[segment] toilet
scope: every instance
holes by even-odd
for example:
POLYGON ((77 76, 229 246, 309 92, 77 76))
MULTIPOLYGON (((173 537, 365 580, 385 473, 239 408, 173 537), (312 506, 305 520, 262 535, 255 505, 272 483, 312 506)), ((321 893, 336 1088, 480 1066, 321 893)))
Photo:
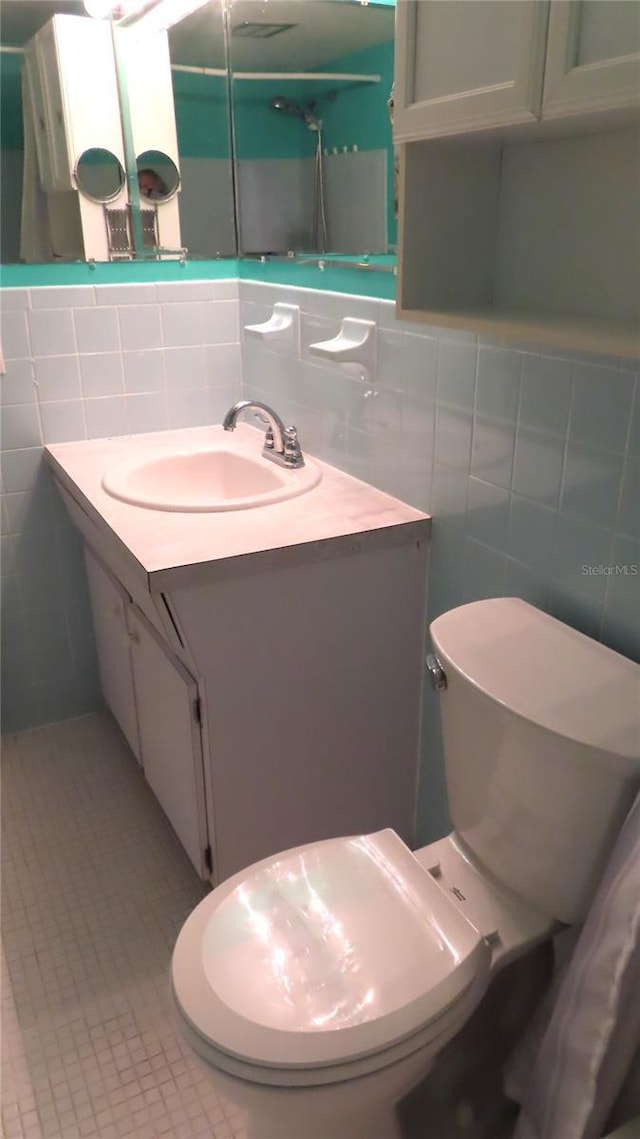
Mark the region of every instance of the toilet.
POLYGON ((563 926, 583 921, 609 852, 640 783, 640 666, 519 599, 503 598, 474 602, 443 614, 430 625, 440 699, 448 795, 453 831, 446 837, 414 852, 391 830, 310 843, 265 859, 223 882, 196 907, 179 933, 172 960, 172 985, 181 1028, 224 1095, 247 1112, 249 1139, 396 1139, 401 1133, 395 1106, 430 1072, 439 1054, 479 1009, 490 982, 503 967, 525 957, 563 926))

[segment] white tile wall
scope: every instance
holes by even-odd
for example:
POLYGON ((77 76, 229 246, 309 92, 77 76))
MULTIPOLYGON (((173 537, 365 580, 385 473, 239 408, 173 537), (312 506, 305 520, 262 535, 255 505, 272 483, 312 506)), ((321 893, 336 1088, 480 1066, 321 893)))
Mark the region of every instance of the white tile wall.
POLYGON ((8 730, 61 719, 98 707, 100 699, 80 546, 41 466, 42 443, 151 431, 218 422, 241 392, 237 281, 171 283, 3 290, 0 335, 6 360, 6 375, 0 377, 2 465, 2 594, 4 614, 12 615, 3 623, 3 727, 8 730), (54 629, 58 658, 48 673, 43 664, 54 629), (21 495, 27 508, 17 510, 15 495, 21 495), (43 593, 53 602, 43 613, 43 593))

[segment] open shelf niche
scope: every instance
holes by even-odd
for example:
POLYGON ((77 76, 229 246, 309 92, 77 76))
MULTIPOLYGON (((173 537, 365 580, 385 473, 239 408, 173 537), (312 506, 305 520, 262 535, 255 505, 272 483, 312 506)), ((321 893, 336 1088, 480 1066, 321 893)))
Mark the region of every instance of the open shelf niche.
POLYGON ((640 158, 640 135, 636 126, 558 138, 507 142, 480 136, 412 143, 402 146, 400 224, 405 236, 399 272, 398 316, 444 326, 471 329, 502 339, 512 339, 560 348, 630 357, 640 356, 640 227, 638 214, 640 158))

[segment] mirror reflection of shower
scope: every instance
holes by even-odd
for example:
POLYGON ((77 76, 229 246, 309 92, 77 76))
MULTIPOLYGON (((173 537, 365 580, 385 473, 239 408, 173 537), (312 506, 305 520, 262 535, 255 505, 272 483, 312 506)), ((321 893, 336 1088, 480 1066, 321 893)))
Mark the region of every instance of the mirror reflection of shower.
MULTIPOLYGON (((273 110, 296 117, 302 121, 307 129, 316 133, 314 166, 312 240, 316 252, 325 252, 329 249, 326 215, 325 190, 322 137, 322 122, 314 114, 318 103, 312 101, 302 106, 292 102, 283 96, 278 95, 270 100, 270 105, 273 110)), ((337 95, 333 92, 327 95, 328 101, 334 101, 337 95)))

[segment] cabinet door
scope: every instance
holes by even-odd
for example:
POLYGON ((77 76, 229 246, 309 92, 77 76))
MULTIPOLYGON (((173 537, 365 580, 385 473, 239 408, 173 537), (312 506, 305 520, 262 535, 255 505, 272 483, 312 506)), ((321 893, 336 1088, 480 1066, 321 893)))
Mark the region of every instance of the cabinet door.
POLYGON ((519 0, 513 3, 496 0, 398 0, 396 11, 396 37, 394 138, 399 142, 479 130, 495 126, 536 120, 540 114, 548 5, 547 0, 519 0))
POLYGON ((550 118, 640 105, 640 3, 636 0, 552 0, 549 23, 548 51, 543 100, 543 118, 550 118))
POLYGON ((196 682, 180 662, 173 656, 141 612, 132 604, 129 614, 132 648, 132 660, 143 770, 147 780, 193 865, 200 876, 207 877, 204 853, 208 845, 205 811, 203 766, 196 682))
POLYGON ((140 760, 140 750, 130 654, 130 639, 127 623, 127 611, 130 601, 128 596, 85 546, 85 556, 102 691, 106 702, 124 734, 136 758, 140 760))

